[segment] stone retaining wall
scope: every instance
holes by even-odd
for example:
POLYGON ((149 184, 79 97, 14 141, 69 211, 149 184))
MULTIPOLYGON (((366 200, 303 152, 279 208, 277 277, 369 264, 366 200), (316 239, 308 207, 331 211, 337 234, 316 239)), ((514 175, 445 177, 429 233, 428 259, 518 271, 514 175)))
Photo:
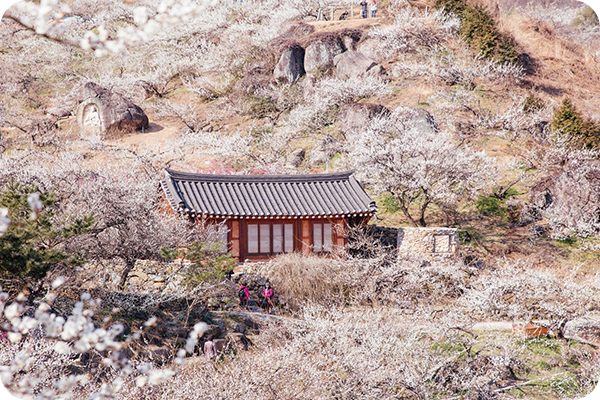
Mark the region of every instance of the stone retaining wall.
MULTIPOLYGON (((178 274, 174 274, 181 266, 181 261, 177 260, 173 262, 163 262, 147 260, 137 260, 134 269, 130 272, 125 285, 125 291, 132 291, 146 293, 160 290, 168 292, 176 292, 180 291, 180 284, 181 278, 178 274)), ((106 260, 101 262, 92 262, 85 264, 82 268, 83 272, 91 278, 85 283, 84 288, 101 288, 107 290, 117 290, 121 275, 126 265, 121 260, 106 260)))
POLYGON ((456 256, 458 252, 459 242, 458 230, 455 228, 443 228, 439 227, 425 228, 399 228, 397 238, 398 260, 413 259, 419 259, 429 262, 434 262, 445 261, 456 256))

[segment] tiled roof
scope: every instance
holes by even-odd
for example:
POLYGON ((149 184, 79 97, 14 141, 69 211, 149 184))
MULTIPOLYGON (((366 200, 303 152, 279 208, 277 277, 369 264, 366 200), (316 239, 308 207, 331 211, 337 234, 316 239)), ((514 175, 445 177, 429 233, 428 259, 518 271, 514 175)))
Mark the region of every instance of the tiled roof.
POLYGON ((352 171, 339 173, 303 175, 224 175, 188 173, 165 169, 165 177, 160 183, 169 203, 174 210, 209 217, 254 217, 317 216, 368 215, 378 210, 376 206, 352 175, 352 171))

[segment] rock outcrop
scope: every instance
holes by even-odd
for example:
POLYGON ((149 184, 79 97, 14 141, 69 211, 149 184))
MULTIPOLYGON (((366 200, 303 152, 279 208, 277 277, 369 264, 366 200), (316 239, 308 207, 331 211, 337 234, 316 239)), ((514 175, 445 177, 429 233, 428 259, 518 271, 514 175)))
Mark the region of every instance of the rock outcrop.
POLYGON ((76 111, 77 121, 78 125, 83 129, 84 133, 92 133, 99 134, 104 138, 116 138, 126 133, 130 133, 148 127, 148 118, 141 108, 125 98, 106 89, 92 82, 88 82, 82 88, 79 95, 79 104, 76 111))
POLYGON ((568 339, 576 340, 580 342, 590 344, 596 346, 600 346, 600 318, 598 317, 593 318, 589 317, 582 317, 567 322, 564 327, 563 336, 568 339))
POLYGON ((567 232, 571 229, 587 229, 595 224, 600 213, 600 162, 595 160, 581 162, 567 161, 559 171, 540 180, 533 186, 530 192, 530 203, 539 210, 544 210, 553 215, 553 220, 558 221, 557 225, 568 227, 567 232))
POLYGON ((347 140, 352 140, 358 137, 364 130, 370 120, 374 118, 387 116, 390 114, 390 110, 380 104, 368 103, 350 103, 341 108, 337 118, 337 125, 340 132, 347 140))
POLYGON ((385 41, 373 38, 367 38, 356 45, 356 50, 362 53, 367 57, 379 63, 381 63, 387 60, 389 51, 386 50, 386 45, 385 41))
POLYGON ((304 66, 305 70, 308 75, 317 75, 326 73, 329 70, 333 68, 333 61, 336 56, 344 52, 345 48, 343 42, 339 36, 332 33, 324 32, 326 33, 313 35, 309 41, 305 51, 304 66))
POLYGON ((435 134, 438 130, 438 126, 433 115, 424 109, 419 107, 410 107, 408 108, 404 108, 400 110, 400 114, 406 117, 405 123, 425 134, 435 134))
POLYGON ((286 160, 286 165, 296 168, 297 167, 302 163, 305 157, 305 150, 302 148, 298 148, 288 155, 288 156, 286 160))
POLYGON ((333 63, 336 69, 336 76, 340 79, 353 79, 362 78, 368 76, 372 76, 381 75, 385 70, 383 67, 371 59, 367 57, 362 53, 355 51, 349 51, 338 55, 334 58, 333 63))
POLYGON ((324 139, 317 143, 311 151, 309 158, 309 163, 312 165, 317 165, 322 164, 328 161, 333 155, 339 151, 339 144, 337 140, 328 134, 324 139))
POLYGON ((282 51, 281 56, 277 65, 274 70, 273 75, 274 79, 278 82, 294 83, 305 74, 304 64, 305 52, 303 47, 296 43, 285 47, 282 51))

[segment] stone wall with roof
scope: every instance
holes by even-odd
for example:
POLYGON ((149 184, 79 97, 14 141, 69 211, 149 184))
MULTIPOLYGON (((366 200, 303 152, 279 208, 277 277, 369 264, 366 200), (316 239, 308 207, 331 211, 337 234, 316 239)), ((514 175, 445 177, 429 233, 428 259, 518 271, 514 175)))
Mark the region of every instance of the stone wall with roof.
POLYGON ((418 259, 429 262, 445 261, 456 256, 458 252, 459 242, 458 230, 454 228, 430 227, 432 228, 417 228, 411 227, 407 228, 398 228, 397 244, 398 260, 413 259, 418 259))

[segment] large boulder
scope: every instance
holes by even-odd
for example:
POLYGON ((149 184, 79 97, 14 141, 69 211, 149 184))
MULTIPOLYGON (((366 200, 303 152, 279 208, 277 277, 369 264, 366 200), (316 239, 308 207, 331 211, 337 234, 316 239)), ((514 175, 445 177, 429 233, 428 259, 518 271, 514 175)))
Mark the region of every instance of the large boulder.
POLYGON ((295 168, 301 165, 301 164, 304 160, 305 156, 305 150, 302 148, 298 148, 288 155, 287 159, 286 160, 286 165, 295 168))
POLYGON ((375 38, 367 38, 356 45, 356 50, 362 53, 367 57, 379 63, 381 63, 388 60, 390 51, 387 48, 386 42, 382 40, 375 38))
POLYGON ((313 76, 308 75, 298 85, 302 88, 303 98, 306 103, 312 100, 316 92, 316 87, 317 79, 313 76))
POLYGON ((553 229, 557 229, 558 234, 562 233, 567 235, 577 232, 584 234, 590 234, 597 229, 600 212, 600 161, 594 160, 581 161, 571 160, 562 164, 560 170, 540 180, 530 190, 530 202, 535 208, 552 217, 553 229))
POLYGON ((308 75, 319 75, 324 74, 333 69, 333 61, 335 57, 345 51, 345 47, 342 39, 337 34, 329 32, 323 32, 323 33, 312 35, 305 50, 304 67, 305 70, 308 75))
POLYGON ((294 83, 305 74, 304 63, 305 52, 304 48, 297 43, 287 46, 283 49, 278 63, 274 70, 273 75, 274 79, 278 82, 294 83))
POLYGON ((387 108, 379 104, 369 103, 351 103, 341 107, 337 120, 337 125, 340 132, 347 140, 352 140, 360 135, 364 130, 371 119, 379 117, 387 116, 391 113, 387 108))
POLYGON ((600 319, 597 315, 596 317, 583 317, 571 320, 566 323, 563 330, 563 336, 566 338, 589 344, 596 346, 600 346, 600 319))
POLYGON ((365 76, 380 75, 384 72, 384 68, 371 59, 367 57, 362 53, 355 51, 349 51, 338 55, 334 58, 333 63, 336 69, 336 76, 340 79, 353 79, 365 77, 365 76))
POLYGON ((428 134, 435 134, 438 130, 438 126, 433 115, 424 109, 419 107, 410 107, 403 109, 403 112, 405 117, 405 123, 410 124, 411 127, 419 130, 420 132, 428 134))
POLYGON ((83 129, 85 133, 95 133, 100 135, 105 138, 114 138, 126 133, 130 133, 143 128, 148 128, 149 119, 141 108, 125 98, 106 89, 92 82, 88 82, 82 88, 79 95, 79 104, 76 111, 77 123, 83 129))
POLYGON ((333 137, 328 134, 324 139, 318 142, 311 151, 309 158, 309 163, 312 165, 319 165, 327 162, 334 155, 340 150, 339 142, 333 137))

